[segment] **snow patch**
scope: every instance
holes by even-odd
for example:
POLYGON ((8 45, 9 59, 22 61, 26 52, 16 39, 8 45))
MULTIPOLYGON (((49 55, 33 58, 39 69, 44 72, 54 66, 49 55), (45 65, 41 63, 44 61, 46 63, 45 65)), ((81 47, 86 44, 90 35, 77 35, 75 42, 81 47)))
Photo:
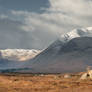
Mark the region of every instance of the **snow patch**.
POLYGON ((64 42, 68 41, 74 38, 81 37, 92 37, 92 27, 87 27, 89 28, 85 28, 75 29, 63 35, 61 35, 60 40, 64 42))

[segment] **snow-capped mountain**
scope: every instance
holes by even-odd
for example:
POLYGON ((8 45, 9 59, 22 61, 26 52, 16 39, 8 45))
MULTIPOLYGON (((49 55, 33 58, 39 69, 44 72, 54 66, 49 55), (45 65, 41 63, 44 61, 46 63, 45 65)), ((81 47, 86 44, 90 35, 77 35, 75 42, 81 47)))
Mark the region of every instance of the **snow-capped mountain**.
POLYGON ((33 50, 25 49, 6 49, 4 50, 0 50, 1 55, 3 59, 5 59, 13 61, 26 61, 33 58, 42 51, 38 50, 31 49, 33 50))
MULTIPOLYGON (((21 62, 21 63, 20 65, 20 61, 17 67, 16 68, 16 63, 15 66, 13 66, 11 63, 11 67, 14 67, 15 67, 17 72, 22 70, 22 72, 25 71, 25 72, 40 73, 55 73, 72 72, 76 72, 83 71, 85 70, 87 66, 91 66, 92 64, 92 27, 87 27, 89 28, 82 28, 73 30, 61 36, 60 39, 59 39, 54 42, 48 47, 33 58, 26 62, 21 62), (24 67, 24 71, 23 69, 24 67)), ((10 63, 9 61, 8 67, 9 67, 10 63)), ((5 61, 6 67, 7 65, 5 61)), ((1 64, 0 68, 2 66, 1 64)), ((4 64, 3 68, 5 66, 4 64)))
POLYGON ((75 29, 63 35, 62 34, 60 38, 62 42, 63 40, 65 42, 70 40, 74 38, 81 37, 92 37, 92 27, 87 27, 89 28, 83 28, 75 29))
MULTIPOLYGON (((85 69, 88 65, 92 65, 92 61, 91 63, 92 57, 92 27, 88 27, 90 28, 81 29, 77 29, 73 30, 70 32, 66 34, 61 36, 60 40, 57 40, 53 43, 46 49, 38 55, 32 60, 31 60, 28 62, 24 64, 28 67, 30 67, 35 71, 34 72, 49 73, 53 73, 70 72, 76 72, 85 70, 85 69)), ((32 71, 30 71, 32 72, 34 71, 32 71)))

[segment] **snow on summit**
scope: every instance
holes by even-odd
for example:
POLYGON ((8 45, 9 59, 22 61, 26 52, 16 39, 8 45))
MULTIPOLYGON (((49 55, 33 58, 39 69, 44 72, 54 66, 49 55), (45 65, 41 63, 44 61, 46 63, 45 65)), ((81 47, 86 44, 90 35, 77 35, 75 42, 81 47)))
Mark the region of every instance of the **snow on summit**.
POLYGON ((75 29, 63 35, 62 34, 60 40, 66 42, 64 41, 68 41, 74 38, 81 37, 92 37, 92 27, 87 27, 89 28, 83 28, 75 29))

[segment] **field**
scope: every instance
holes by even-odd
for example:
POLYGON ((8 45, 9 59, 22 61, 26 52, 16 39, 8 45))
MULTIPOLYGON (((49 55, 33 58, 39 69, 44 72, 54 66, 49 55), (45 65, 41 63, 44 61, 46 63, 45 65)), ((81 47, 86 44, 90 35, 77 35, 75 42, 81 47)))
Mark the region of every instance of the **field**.
POLYGON ((81 74, 79 73, 77 74, 72 74, 72 77, 70 78, 64 78, 64 74, 50 74, 46 75, 40 74, 0 74, 0 92, 92 92, 92 80, 88 79, 89 80, 80 80, 80 76, 81 74))

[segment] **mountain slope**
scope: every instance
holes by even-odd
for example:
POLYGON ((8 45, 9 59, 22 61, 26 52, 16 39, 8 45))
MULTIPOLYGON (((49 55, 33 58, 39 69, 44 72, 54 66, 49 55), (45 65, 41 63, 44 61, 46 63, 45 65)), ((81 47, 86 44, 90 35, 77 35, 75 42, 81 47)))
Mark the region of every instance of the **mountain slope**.
POLYGON ((28 62, 25 63, 25 66, 30 67, 35 70, 34 72, 52 73, 70 72, 78 72, 84 70, 88 65, 92 65, 92 61, 91 63, 92 57, 92 37, 82 37, 78 38, 75 38, 69 41, 69 42, 62 45, 59 44, 59 46, 60 46, 58 50, 54 52, 53 50, 56 48, 54 46, 52 50, 52 48, 48 50, 48 49, 45 50, 37 56, 32 60, 28 62))

